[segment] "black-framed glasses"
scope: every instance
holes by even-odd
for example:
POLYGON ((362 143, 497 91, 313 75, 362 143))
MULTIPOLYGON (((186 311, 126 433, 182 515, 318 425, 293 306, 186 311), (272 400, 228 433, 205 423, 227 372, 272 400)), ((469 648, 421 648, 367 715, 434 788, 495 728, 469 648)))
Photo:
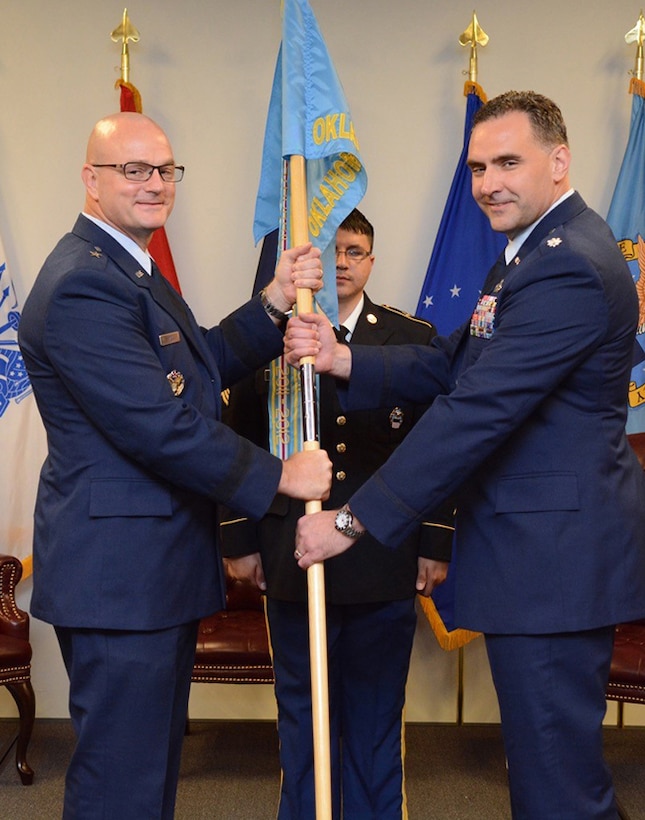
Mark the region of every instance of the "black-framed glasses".
POLYGON ((343 253, 348 261, 359 263, 372 254, 371 252, 357 247, 351 247, 345 250, 336 249, 336 259, 343 253))
POLYGON ((185 170, 185 166, 170 164, 157 166, 141 162, 128 162, 124 164, 97 164, 91 163, 92 167, 99 168, 107 167, 116 169, 122 173, 128 181, 139 182, 144 182, 150 179, 156 169, 164 183, 176 183, 182 180, 185 170))

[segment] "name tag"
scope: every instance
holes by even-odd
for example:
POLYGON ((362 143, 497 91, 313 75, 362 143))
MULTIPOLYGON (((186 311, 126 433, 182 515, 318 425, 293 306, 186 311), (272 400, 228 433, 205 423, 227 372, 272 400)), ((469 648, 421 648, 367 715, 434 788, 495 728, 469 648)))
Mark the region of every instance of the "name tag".
POLYGON ((159 341, 161 346, 165 346, 177 343, 181 341, 180 333, 177 331, 159 335, 159 341))
POLYGON ((470 329, 470 335, 479 338, 490 339, 494 331, 494 322, 497 304, 497 297, 493 295, 484 295, 479 300, 471 318, 470 329))

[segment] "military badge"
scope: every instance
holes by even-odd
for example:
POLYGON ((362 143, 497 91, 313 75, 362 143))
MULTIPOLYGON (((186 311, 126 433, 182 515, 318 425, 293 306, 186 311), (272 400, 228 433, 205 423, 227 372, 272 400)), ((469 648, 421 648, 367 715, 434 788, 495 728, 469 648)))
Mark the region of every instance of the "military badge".
POLYGON ((470 335, 478 338, 491 339, 494 329, 494 323, 497 305, 497 297, 493 295, 482 295, 479 300, 471 318, 470 329, 470 335))
POLYGON ((392 429, 399 429, 403 422, 404 414, 401 408, 397 406, 391 412, 389 416, 390 425, 392 429))
POLYGON ((183 374, 176 370, 174 370, 167 374, 167 378, 170 384, 173 394, 177 397, 181 395, 185 386, 185 380, 183 374))

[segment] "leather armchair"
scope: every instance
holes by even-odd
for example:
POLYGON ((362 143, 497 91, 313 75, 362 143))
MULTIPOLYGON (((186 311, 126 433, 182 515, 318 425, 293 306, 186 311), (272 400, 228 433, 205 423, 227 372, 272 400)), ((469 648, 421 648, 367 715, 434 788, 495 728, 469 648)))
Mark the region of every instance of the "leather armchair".
POLYGON ((251 684, 274 682, 268 634, 262 597, 256 586, 232 579, 227 573, 226 580, 226 595, 227 609, 203 619, 200 624, 197 641, 195 662, 192 677, 193 682, 251 684))
POLYGON ((32 650, 29 640, 29 615, 17 607, 15 596, 15 589, 22 575, 22 564, 17 558, 6 555, 0 555, 0 684, 6 686, 11 693, 17 705, 19 713, 19 729, 4 750, 0 750, 0 761, 5 759, 15 742, 16 746, 16 765, 23 785, 32 785, 34 774, 26 759, 27 748, 33 728, 35 715, 35 697, 30 677, 32 650))

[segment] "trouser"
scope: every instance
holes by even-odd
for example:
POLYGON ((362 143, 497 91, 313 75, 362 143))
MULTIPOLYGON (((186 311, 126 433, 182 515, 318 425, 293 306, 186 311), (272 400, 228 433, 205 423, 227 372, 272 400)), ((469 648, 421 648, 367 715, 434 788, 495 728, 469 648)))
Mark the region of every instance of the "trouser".
POLYGON ((55 627, 70 682, 70 713, 77 741, 66 776, 64 820, 170 820, 173 816, 195 649, 198 621, 176 627, 148 632, 79 629, 55 627))
POLYGON ((615 820, 617 816, 612 780, 603 756, 602 723, 606 709, 605 693, 612 654, 614 627, 588 631, 547 635, 486 635, 486 646, 499 702, 508 770, 513 820, 615 820))

